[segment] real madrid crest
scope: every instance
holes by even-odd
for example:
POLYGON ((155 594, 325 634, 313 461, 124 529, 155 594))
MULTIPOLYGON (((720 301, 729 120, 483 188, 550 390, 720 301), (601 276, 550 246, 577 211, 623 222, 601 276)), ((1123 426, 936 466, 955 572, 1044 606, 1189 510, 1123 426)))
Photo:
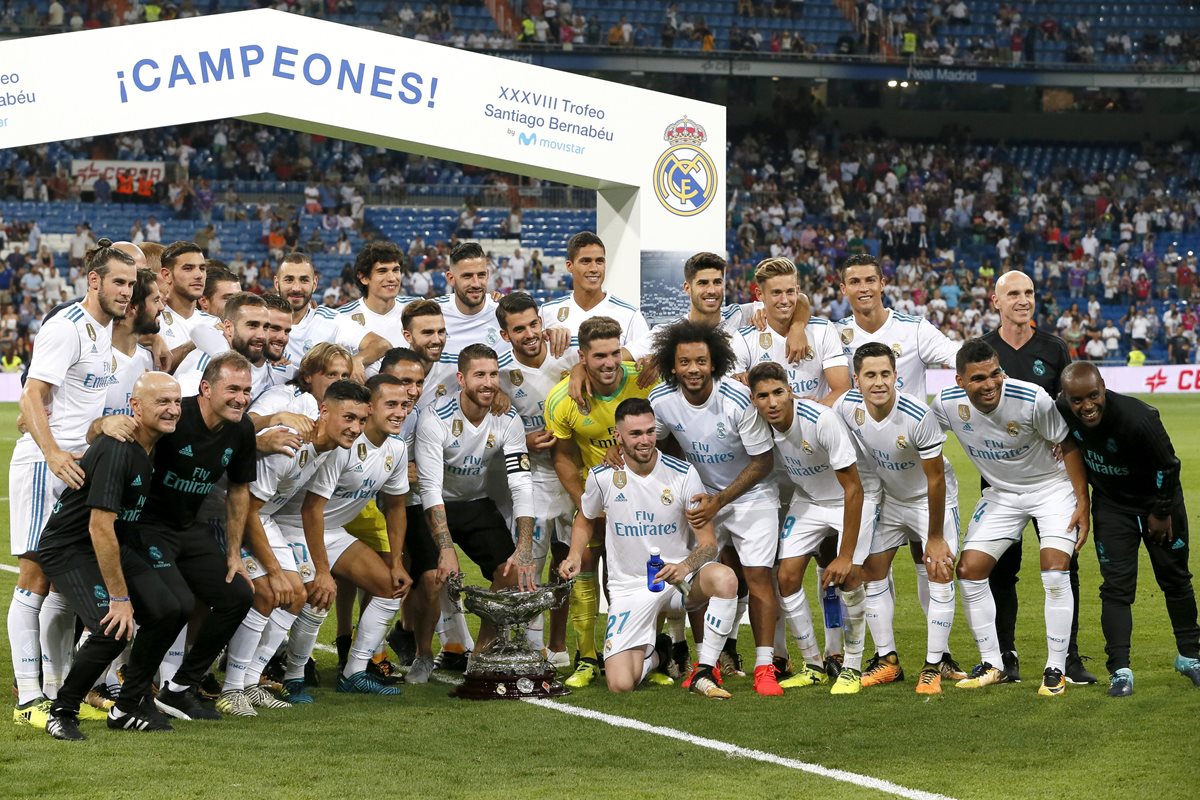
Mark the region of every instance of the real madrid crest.
POLYGON ((897 448, 902 449, 908 449, 908 444, 904 435, 899 435, 896 440, 896 444, 897 448))
POLYGON ((719 439, 725 439, 727 435, 727 430, 724 422, 718 422, 716 426, 716 434, 719 439))
POLYGON ((302 580, 306 582, 312 579, 314 575, 312 567, 306 563, 299 566, 299 572, 302 580))
POLYGON ((463 424, 462 420, 457 418, 453 420, 451 428, 452 432, 452 435, 457 436, 461 435, 463 428, 463 424))
POLYGON ((366 459, 367 453, 367 448, 366 444, 360 442, 357 447, 357 454, 361 461, 366 459))
POLYGON ((307 463, 309 454, 307 449, 305 448, 300 450, 298 462, 299 467, 303 469, 307 463))
POLYGON ((663 505, 668 506, 673 503, 673 494, 670 488, 664 488, 661 495, 661 501, 663 505))
POLYGON ((530 460, 528 454, 521 454, 519 461, 521 470, 524 471, 530 471, 530 460))
POLYGON ((562 322, 566 321, 569 315, 569 307, 563 306, 558 310, 557 315, 557 320, 562 322))
POLYGON ((258 570, 258 564, 253 558, 247 557, 244 560, 244 564, 247 574, 254 575, 258 570))
POLYGON ((801 445, 803 452, 809 455, 813 455, 814 451, 810 443, 806 440, 802 440, 801 445))
POLYGON ((763 349, 769 349, 774 342, 770 333, 765 331, 760 333, 759 340, 759 346, 763 349))
POLYGON ((1014 421, 1007 422, 1006 428, 1008 435, 1012 437, 1017 437, 1020 432, 1020 427, 1018 423, 1014 421))
POLYGON ((893 343, 891 346, 894 355, 897 359, 901 357, 902 353, 902 349, 899 343, 893 343))
POLYGON ((510 380, 513 386, 519 386, 523 384, 523 375, 519 369, 514 369, 510 371, 510 380))
POLYGON ((391 455, 386 455, 384 464, 385 466, 385 471, 390 472, 392 469, 394 462, 394 457, 391 455))
POLYGON ((624 470, 616 470, 613 474, 612 481, 614 486, 618 489, 623 489, 627 484, 627 476, 624 470))
POLYGON ((351 319, 361 325, 365 327, 365 315, 362 313, 351 313, 351 319))
POLYGON ((851 328, 844 328, 841 332, 840 336, 841 340, 844 345, 849 345, 854 337, 854 330, 851 328))
POLYGON ((806 347, 804 355, 802 360, 808 361, 812 361, 815 357, 815 353, 811 347, 806 347))
POLYGON ((861 408, 856 408, 854 414, 855 423, 860 426, 864 424, 865 420, 865 411, 861 408))
POLYGON ((958 409, 958 417, 964 422, 969 421, 971 414, 969 405, 965 404, 959 404, 958 409))
POLYGON ((494 433, 489 433, 486 441, 485 448, 489 449, 494 448, 496 439, 494 433))
POLYGON ((447 390, 445 384, 438 384, 435 390, 435 397, 442 397, 447 394, 447 390))
POLYGON ((684 116, 666 128, 663 137, 669 146, 655 164, 652 180, 657 198, 665 209, 679 216, 694 216, 704 211, 718 194, 718 172, 715 164, 701 146, 707 141, 707 133, 701 125, 684 116))
POLYGON ((114 354, 111 362, 110 369, 112 373, 116 373, 118 366, 117 361, 114 354))
POLYGON ((168 326, 173 326, 173 319, 172 315, 170 311, 164 310, 162 314, 164 320, 168 326))
POLYGON ((94 328, 91 323, 86 323, 85 326, 90 339, 94 342, 98 339, 94 328))

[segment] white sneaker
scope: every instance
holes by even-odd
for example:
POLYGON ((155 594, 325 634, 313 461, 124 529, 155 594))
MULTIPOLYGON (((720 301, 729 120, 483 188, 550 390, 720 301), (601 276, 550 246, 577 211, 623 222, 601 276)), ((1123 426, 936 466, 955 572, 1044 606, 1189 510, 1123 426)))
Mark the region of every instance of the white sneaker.
POLYGON ((239 690, 222 691, 216 702, 216 708, 224 714, 237 717, 256 717, 257 713, 247 697, 245 691, 239 690))
POLYGON ((245 690, 245 695, 250 704, 256 708, 277 709, 284 709, 293 708, 292 704, 278 697, 265 686, 260 684, 245 690))
POLYGON ((433 658, 426 656, 417 656, 414 660, 412 665, 409 669, 404 678, 404 682, 408 684, 424 684, 428 682, 434 670, 434 663, 433 658))
POLYGON ((570 657, 566 651, 556 652, 546 651, 546 661, 557 671, 563 671, 568 670, 571 666, 571 661, 570 657))

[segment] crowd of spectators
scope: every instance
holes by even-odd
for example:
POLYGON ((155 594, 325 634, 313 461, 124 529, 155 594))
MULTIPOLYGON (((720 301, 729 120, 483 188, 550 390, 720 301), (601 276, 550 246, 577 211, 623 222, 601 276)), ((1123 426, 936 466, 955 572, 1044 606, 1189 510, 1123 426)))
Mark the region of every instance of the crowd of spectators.
POLYGON ((774 146, 758 134, 747 134, 730 149, 728 180, 737 189, 729 214, 730 247, 738 272, 731 291, 749 297, 752 265, 767 255, 785 255, 796 262, 819 313, 836 319, 848 314, 848 301, 839 293, 836 266, 848 255, 873 249, 882 257, 888 303, 902 312, 927 315, 953 338, 968 339, 995 326, 988 299, 997 276, 1014 268, 1029 273, 1040 290, 1039 325, 1062 332, 1080 357, 1100 357, 1099 346, 1086 347, 1092 338, 1105 342, 1104 359, 1124 358, 1133 344, 1167 349, 1176 334, 1195 340, 1194 311, 1197 258, 1194 250, 1181 250, 1171 241, 1200 232, 1200 182, 1194 176, 1182 183, 1170 183, 1170 176, 1187 175, 1184 165, 1193 144, 1181 141, 1161 150, 1150 148, 1120 172, 1083 174, 1063 164, 1035 177, 1014 165, 1005 146, 993 147, 986 158, 962 144, 898 142, 881 138, 818 137, 790 148, 774 146), (1179 328, 1165 324, 1158 309, 1178 307, 1179 328), (1111 321, 1120 331, 1116 341, 1104 334, 1111 321))

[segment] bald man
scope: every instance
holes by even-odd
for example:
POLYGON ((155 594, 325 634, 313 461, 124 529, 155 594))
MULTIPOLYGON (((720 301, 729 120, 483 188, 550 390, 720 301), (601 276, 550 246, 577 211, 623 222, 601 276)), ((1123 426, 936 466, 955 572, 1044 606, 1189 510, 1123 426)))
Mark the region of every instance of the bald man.
POLYGON ((125 544, 132 527, 139 519, 153 483, 153 450, 160 437, 175 430, 181 410, 178 382, 164 373, 148 372, 135 381, 130 398, 132 425, 126 433, 98 435, 78 464, 84 476, 80 488, 66 488, 47 523, 36 552, 43 569, 90 631, 47 714, 46 731, 57 740, 85 739, 78 727, 79 704, 133 635, 135 618, 139 627, 126 670, 126 679, 116 705, 109 712, 108 727, 138 731, 171 729, 148 699, 151 677, 190 613, 149 563, 139 557, 125 544))
POLYGON ((1064 371, 1058 407, 1084 457, 1092 493, 1093 530, 1101 575, 1101 622, 1106 644, 1107 666, 1111 675, 1109 696, 1119 697, 1133 694, 1133 673, 1130 667, 1131 607, 1136 595, 1139 545, 1144 543, 1175 634, 1177 653, 1174 669, 1200 687, 1200 630, 1191 574, 1188 567, 1188 520, 1180 478, 1180 463, 1156 409, 1137 399, 1107 390, 1099 369, 1092 363, 1075 362, 1064 371))
MULTIPOLYGON (((1028 276, 1017 270, 1000 275, 991 299, 1000 316, 1000 326, 982 337, 996 352, 1001 366, 1009 377, 1037 384, 1054 399, 1060 391, 1059 377, 1071 361, 1066 343, 1057 336, 1034 327, 1036 308, 1034 283, 1028 276)), ((1023 547, 1010 547, 999 559, 990 577, 990 586, 997 610, 997 630, 1004 661, 1004 670, 1012 680, 1019 681, 1019 663, 1015 643, 1015 627, 1018 610, 1017 585, 1023 547)), ((1079 606, 1078 555, 1072 555, 1070 577, 1074 600, 1074 609, 1065 675, 1069 683, 1094 684, 1096 679, 1083 665, 1077 646, 1079 606)))

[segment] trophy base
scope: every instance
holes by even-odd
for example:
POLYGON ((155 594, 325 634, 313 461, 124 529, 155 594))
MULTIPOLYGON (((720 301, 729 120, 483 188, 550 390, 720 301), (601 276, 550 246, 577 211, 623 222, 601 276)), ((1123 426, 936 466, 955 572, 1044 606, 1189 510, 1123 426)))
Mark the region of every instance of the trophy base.
POLYGON ((473 674, 465 674, 463 682, 448 693, 452 697, 473 700, 520 700, 524 699, 558 697, 570 694, 570 690, 559 681, 555 671, 551 669, 536 675, 517 676, 492 672, 484 672, 473 674))

